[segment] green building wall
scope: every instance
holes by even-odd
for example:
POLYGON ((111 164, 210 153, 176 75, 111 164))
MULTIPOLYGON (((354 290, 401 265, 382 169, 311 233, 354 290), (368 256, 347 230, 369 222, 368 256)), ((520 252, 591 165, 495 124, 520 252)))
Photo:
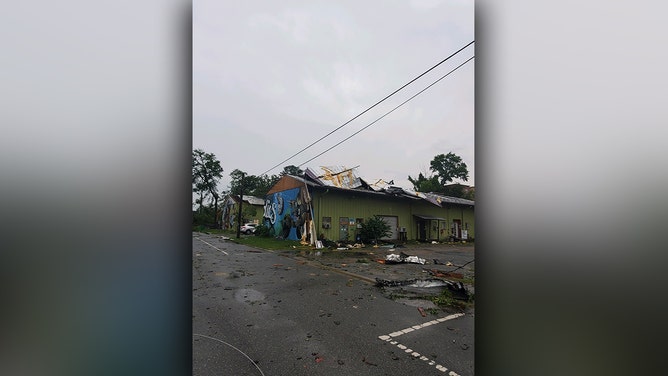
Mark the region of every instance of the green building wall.
POLYGON ((444 221, 436 220, 428 222, 427 240, 445 241, 449 239, 453 220, 459 220, 463 229, 468 229, 468 239, 475 238, 474 210, 472 206, 455 205, 443 204, 442 208, 420 199, 414 199, 386 196, 386 195, 363 192, 342 191, 335 189, 309 189, 312 200, 313 216, 316 234, 318 238, 323 236, 327 239, 338 241, 340 237, 340 226, 347 226, 349 241, 355 241, 355 236, 358 230, 358 219, 366 219, 376 215, 398 217, 398 227, 406 229, 406 239, 411 240, 418 239, 418 219, 413 215, 418 215, 443 218, 444 221), (328 228, 323 227, 323 217, 329 217, 331 221, 328 228), (348 224, 340 224, 340 218, 348 218, 348 224))

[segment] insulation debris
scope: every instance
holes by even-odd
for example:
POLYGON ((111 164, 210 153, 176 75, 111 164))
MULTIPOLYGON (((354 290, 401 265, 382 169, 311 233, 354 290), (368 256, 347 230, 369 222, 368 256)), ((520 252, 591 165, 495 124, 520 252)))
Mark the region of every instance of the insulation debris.
POLYGON ((386 264, 405 263, 426 264, 426 260, 422 258, 415 256, 408 255, 402 252, 399 254, 390 254, 386 255, 385 262, 386 264))

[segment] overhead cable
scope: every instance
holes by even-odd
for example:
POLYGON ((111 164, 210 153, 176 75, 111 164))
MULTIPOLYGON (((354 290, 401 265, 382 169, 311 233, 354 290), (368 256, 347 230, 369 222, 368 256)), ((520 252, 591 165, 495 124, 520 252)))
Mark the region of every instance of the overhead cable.
POLYGON ((300 167, 324 154, 329 151, 366 129, 405 104, 440 81, 455 71, 468 62, 472 60, 476 56, 473 56, 468 59, 434 82, 389 111, 380 117, 361 129, 327 149, 319 154, 297 166, 300 167))
POLYGON ((454 56, 475 42, 474 40, 473 40, 432 67, 399 88, 354 117, 320 138, 283 161, 277 164, 260 175, 264 175, 277 167, 278 167, 305 151, 324 139, 342 128, 378 105, 423 76, 434 69, 454 56))

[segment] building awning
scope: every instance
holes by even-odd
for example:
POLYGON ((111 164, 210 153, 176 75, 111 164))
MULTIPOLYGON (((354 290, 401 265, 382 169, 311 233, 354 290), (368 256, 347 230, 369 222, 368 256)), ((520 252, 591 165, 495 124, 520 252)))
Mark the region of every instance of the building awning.
POLYGON ((446 220, 445 218, 429 216, 426 215, 414 214, 414 218, 415 217, 425 220, 440 220, 444 221, 446 220))

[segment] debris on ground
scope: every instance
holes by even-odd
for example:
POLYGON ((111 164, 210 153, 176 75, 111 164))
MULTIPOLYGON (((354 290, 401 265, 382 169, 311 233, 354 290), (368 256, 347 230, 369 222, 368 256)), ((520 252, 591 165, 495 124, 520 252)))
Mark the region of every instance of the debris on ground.
POLYGON ((408 263, 422 264, 426 264, 426 260, 422 258, 415 256, 408 255, 403 252, 399 254, 388 254, 385 259, 385 264, 408 263))
POLYGON ((453 298, 461 300, 469 300, 469 293, 468 291, 462 282, 457 282, 439 279, 419 279, 397 280, 388 280, 376 278, 376 286, 384 288, 394 288, 394 287, 423 289, 440 288, 445 288, 452 293, 453 298))
POLYGON ((436 269, 426 270, 428 269, 422 269, 427 272, 433 276, 439 278, 448 278, 459 279, 463 279, 463 274, 459 273, 448 272, 444 272, 436 269))
POLYGON ((426 317, 426 313, 423 307, 418 307, 418 311, 419 311, 422 317, 426 317))

